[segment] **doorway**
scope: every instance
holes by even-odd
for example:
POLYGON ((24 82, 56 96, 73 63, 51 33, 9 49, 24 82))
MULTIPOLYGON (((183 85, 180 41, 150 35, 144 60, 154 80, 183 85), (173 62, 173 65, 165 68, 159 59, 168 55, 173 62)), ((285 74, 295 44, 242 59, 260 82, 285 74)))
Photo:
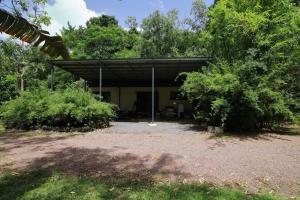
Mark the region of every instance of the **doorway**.
MULTIPOLYGON (((136 110, 138 114, 139 115, 143 117, 150 117, 152 112, 152 92, 137 92, 136 95, 136 110)), ((157 91, 154 94, 154 104, 155 106, 154 109, 156 113, 158 111, 159 101, 159 95, 157 91)))

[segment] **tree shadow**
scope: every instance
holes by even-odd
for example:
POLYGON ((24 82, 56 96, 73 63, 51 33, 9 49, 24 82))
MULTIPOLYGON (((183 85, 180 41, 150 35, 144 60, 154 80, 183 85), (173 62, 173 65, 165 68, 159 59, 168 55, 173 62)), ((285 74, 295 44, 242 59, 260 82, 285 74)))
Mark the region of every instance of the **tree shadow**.
POLYGON ((249 132, 243 131, 238 131, 226 132, 222 134, 211 134, 209 138, 210 139, 239 139, 240 141, 253 140, 259 140, 272 141, 275 139, 287 141, 291 141, 292 140, 281 136, 292 136, 299 137, 300 135, 300 131, 299 127, 294 128, 288 127, 275 127, 277 128, 270 129, 266 129, 255 131, 247 131, 249 132))
POLYGON ((114 155, 114 149, 97 149, 75 148, 69 147, 55 152, 50 152, 47 156, 34 160, 28 167, 28 169, 40 168, 52 171, 57 171, 72 175, 83 176, 87 176, 103 180, 107 180, 112 178, 124 181, 125 182, 149 184, 154 183, 158 177, 178 178, 176 177, 188 178, 190 175, 182 171, 182 166, 180 166, 175 161, 179 158, 175 155, 167 154, 163 154, 153 163, 150 156, 140 157, 134 154, 129 153, 114 155))
POLYGON ((34 170, 26 172, 14 173, 7 172, 1 177, 0 186, 1 191, 0 194, 0 199, 4 200, 17 199, 24 195, 25 193, 38 187, 47 181, 51 174, 49 171, 37 170, 34 170))
POLYGON ((14 175, 6 179, 0 178, 0 186, 1 192, 8 192, 10 197, 4 198, 6 194, 0 195, 0 199, 16 199, 28 191, 37 188, 50 178, 51 174, 55 172, 65 175, 91 179, 105 184, 107 188, 117 187, 122 188, 134 187, 136 190, 147 187, 152 187, 157 181, 170 180, 181 180, 190 177, 190 174, 183 172, 182 167, 175 161, 180 158, 175 155, 167 154, 163 154, 157 159, 155 161, 151 160, 151 156, 140 157, 134 154, 127 153, 115 155, 114 153, 117 149, 104 149, 100 148, 96 149, 78 148, 68 147, 60 150, 47 153, 46 156, 36 159, 31 162, 24 168, 14 175), (15 190, 14 192, 7 190, 15 190))
POLYGON ((247 141, 252 140, 257 141, 261 140, 268 141, 272 141, 276 139, 279 140, 287 141, 291 141, 291 139, 288 139, 280 136, 273 132, 265 132, 261 131, 263 132, 234 132, 219 134, 212 134, 207 138, 210 139, 222 139, 224 140, 237 139, 241 141, 247 141))
POLYGON ((278 135, 283 135, 296 136, 300 136, 300 127, 298 126, 294 126, 296 127, 277 127, 269 130, 265 130, 265 132, 271 132, 278 135))
POLYGON ((44 134, 36 134, 31 132, 23 131, 13 131, 15 132, 10 132, 3 134, 0 136, 0 140, 3 145, 7 145, 7 147, 0 147, 0 153, 3 153, 8 152, 12 149, 21 148, 25 146, 26 145, 30 146, 31 145, 44 145, 52 143, 50 142, 55 142, 60 140, 64 140, 71 137, 80 134, 70 134, 56 135, 52 137, 51 133, 44 134))

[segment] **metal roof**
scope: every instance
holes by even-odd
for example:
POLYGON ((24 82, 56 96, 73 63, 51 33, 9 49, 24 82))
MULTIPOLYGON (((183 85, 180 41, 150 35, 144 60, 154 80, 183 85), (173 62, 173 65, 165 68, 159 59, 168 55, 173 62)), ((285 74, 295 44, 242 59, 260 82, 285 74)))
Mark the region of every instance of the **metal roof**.
MULTIPOLYGON (((153 66, 155 69, 155 78, 156 86, 169 86, 176 85, 175 80, 179 73, 197 71, 208 64, 211 59, 210 57, 195 57, 193 58, 169 58, 145 59, 141 58, 119 59, 110 59, 88 60, 50 60, 49 63, 72 73, 86 80, 90 86, 98 86, 99 82, 99 68, 102 67, 103 86, 151 86, 151 70, 153 66)), ((180 84, 180 80, 177 84, 180 84)))

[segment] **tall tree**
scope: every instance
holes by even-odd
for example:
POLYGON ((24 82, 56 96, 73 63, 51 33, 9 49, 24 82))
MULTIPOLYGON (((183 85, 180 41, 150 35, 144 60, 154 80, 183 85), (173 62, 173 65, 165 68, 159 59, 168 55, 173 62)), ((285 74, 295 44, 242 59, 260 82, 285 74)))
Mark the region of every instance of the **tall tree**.
MULTIPOLYGON (((140 36, 138 32, 128 31, 114 23, 110 23, 110 25, 106 26, 107 24, 100 23, 100 18, 93 18, 87 22, 88 26, 84 27, 81 26, 77 28, 72 26, 68 23, 68 27, 64 28, 62 33, 67 45, 71 50, 73 58, 92 58, 96 59, 103 58, 128 57, 139 57, 139 50, 140 36)), ((114 17, 111 18, 115 19, 114 17)))
POLYGON ((127 27, 128 27, 130 32, 134 33, 138 33, 138 25, 136 17, 130 16, 129 16, 126 21, 125 24, 126 22, 127 27))
POLYGON ((206 120, 213 125, 224 126, 231 129, 250 129, 269 126, 291 120, 293 115, 291 111, 299 112, 300 104, 299 92, 300 88, 300 75, 299 37, 300 23, 299 17, 300 9, 289 0, 274 1, 246 0, 219 0, 209 11, 209 20, 206 28, 203 32, 207 42, 207 47, 214 58, 214 64, 210 66, 210 70, 188 74, 183 89, 196 106, 197 117, 206 120))
POLYGON ((198 32, 204 29, 207 21, 208 19, 207 14, 207 10, 208 12, 205 2, 202 0, 194 0, 192 6, 191 13, 190 11, 191 18, 186 19, 186 23, 191 26, 192 30, 198 32))
POLYGON ((143 41, 142 39, 141 56, 144 57, 166 57, 175 56, 177 53, 177 43, 179 34, 178 21, 178 10, 171 10, 165 15, 158 11, 156 11, 148 17, 143 20, 142 27, 142 35, 143 41))

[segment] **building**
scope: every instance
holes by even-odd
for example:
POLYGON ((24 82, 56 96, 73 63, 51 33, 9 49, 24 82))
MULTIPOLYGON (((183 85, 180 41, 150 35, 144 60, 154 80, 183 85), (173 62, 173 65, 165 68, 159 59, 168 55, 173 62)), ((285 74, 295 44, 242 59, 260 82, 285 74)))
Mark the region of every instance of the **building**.
POLYGON ((210 57, 198 57, 194 58, 174 58, 144 59, 140 58, 136 59, 112 59, 90 60, 54 60, 50 61, 52 78, 52 90, 54 87, 54 66, 61 68, 85 80, 92 91, 100 96, 102 100, 118 105, 120 112, 120 116, 135 117, 141 118, 151 117, 153 122, 155 118, 164 117, 185 117, 191 114, 192 106, 180 94, 178 90, 183 81, 181 77, 177 77, 180 73, 187 72, 199 71, 203 66, 207 66, 210 60, 210 57))

